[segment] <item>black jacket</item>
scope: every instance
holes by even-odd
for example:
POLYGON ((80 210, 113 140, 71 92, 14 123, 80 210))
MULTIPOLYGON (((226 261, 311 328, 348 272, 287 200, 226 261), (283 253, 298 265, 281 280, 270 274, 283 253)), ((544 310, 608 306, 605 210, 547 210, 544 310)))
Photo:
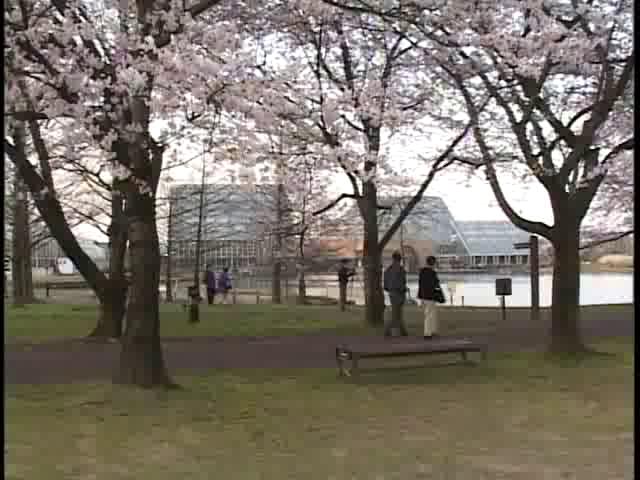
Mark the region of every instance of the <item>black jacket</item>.
POLYGON ((347 284, 349 280, 349 278, 355 275, 355 272, 351 269, 346 268, 348 267, 343 266, 342 265, 338 271, 338 280, 340 284, 347 284))
POLYGON ((419 279, 418 298, 422 300, 435 300, 435 290, 441 288, 438 276, 434 269, 427 267, 423 267, 419 273, 419 279))

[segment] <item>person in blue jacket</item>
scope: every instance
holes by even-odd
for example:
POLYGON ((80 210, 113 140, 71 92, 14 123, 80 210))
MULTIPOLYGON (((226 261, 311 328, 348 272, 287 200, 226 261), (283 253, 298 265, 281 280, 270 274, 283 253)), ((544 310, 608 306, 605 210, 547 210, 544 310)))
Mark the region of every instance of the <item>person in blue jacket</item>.
POLYGON ((218 289, 222 295, 222 303, 228 303, 228 294, 232 289, 232 285, 231 278, 228 267, 224 267, 223 270, 218 279, 218 289))

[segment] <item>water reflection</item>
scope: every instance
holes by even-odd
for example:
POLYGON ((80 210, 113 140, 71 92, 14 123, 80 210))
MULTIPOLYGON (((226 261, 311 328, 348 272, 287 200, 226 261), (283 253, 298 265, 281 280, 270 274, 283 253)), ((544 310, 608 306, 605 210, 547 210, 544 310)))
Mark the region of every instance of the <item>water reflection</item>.
MULTIPOLYGON (((584 305, 633 303, 633 273, 582 273, 581 278, 580 304, 584 305)), ((454 305, 461 305, 464 300, 464 305, 475 306, 499 306, 499 298, 495 296, 495 279, 506 275, 474 274, 447 274, 440 277, 447 296, 448 303, 453 291, 454 305)), ((530 306, 530 283, 528 274, 512 275, 512 296, 507 297, 507 306, 530 306)), ((308 294, 313 295, 326 295, 333 298, 338 298, 338 288, 332 277, 321 276, 310 278, 308 294), (318 286, 321 281, 324 285, 318 286)), ((550 306, 552 291, 552 274, 540 274, 540 306, 550 306)), ((362 304, 364 300, 361 278, 356 278, 352 285, 348 289, 348 296, 358 304, 362 304)), ((417 276, 409 276, 410 297, 414 298, 417 293, 417 276)))

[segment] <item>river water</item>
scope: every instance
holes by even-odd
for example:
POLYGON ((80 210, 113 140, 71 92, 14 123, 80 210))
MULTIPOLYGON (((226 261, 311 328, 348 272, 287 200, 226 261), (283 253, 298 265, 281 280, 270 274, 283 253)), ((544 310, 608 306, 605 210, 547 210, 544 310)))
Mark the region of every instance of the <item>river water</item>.
MULTIPOLYGON (((484 306, 499 306, 500 300, 495 294, 495 279, 507 275, 475 274, 444 274, 439 276, 449 304, 453 292, 453 305, 484 306)), ((585 305, 633 303, 633 273, 581 273, 581 283, 580 304, 585 305)), ((512 274, 512 295, 506 298, 506 306, 530 306, 531 302, 529 274, 512 274)), ((308 294, 338 298, 338 289, 335 277, 313 276, 309 280, 308 294), (327 283, 322 286, 315 286, 322 281, 327 283)), ((550 306, 552 293, 552 274, 540 274, 540 306, 550 306)), ((359 304, 364 303, 364 298, 361 278, 356 278, 348 288, 348 298, 359 304)), ((410 297, 416 298, 417 290, 417 275, 409 275, 410 297)))

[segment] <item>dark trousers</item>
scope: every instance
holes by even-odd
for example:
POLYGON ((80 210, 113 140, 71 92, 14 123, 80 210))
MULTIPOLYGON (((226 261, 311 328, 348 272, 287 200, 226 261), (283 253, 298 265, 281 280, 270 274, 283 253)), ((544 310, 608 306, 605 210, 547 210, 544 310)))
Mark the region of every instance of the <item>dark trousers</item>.
POLYGON ((403 310, 404 302, 402 303, 391 303, 391 321, 387 323, 384 333, 385 336, 391 336, 393 328, 397 328, 402 336, 408 336, 408 332, 404 324, 403 319, 403 310))
POLYGON ((208 304, 211 305, 213 304, 215 296, 216 291, 211 289, 207 289, 207 296, 208 304))
POLYGON ((339 302, 341 312, 346 310, 347 296, 347 284, 345 283, 340 282, 339 287, 339 302))

